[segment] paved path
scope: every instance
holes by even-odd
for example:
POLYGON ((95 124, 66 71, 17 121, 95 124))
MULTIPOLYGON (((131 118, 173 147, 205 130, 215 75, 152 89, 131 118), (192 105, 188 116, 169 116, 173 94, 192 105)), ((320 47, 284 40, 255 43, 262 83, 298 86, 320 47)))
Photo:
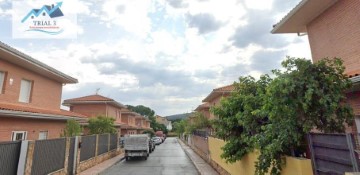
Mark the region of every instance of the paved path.
POLYGON ((123 160, 112 166, 99 174, 106 175, 119 175, 117 174, 126 175, 180 175, 198 175, 199 173, 192 162, 181 147, 179 143, 176 138, 167 138, 163 144, 157 146, 154 152, 150 154, 148 160, 138 159, 127 161, 123 160))
POLYGON ((188 146, 186 145, 179 139, 179 142, 183 149, 190 158, 200 173, 202 175, 218 175, 220 174, 216 171, 206 162, 188 146))

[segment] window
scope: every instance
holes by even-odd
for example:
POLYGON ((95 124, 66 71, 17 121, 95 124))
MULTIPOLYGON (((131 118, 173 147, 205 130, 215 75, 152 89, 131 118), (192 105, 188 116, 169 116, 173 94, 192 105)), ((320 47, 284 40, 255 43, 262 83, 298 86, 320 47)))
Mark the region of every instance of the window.
POLYGON ((46 140, 48 136, 48 131, 40 131, 39 134, 39 140, 46 140))
POLYGON ((29 103, 30 101, 31 92, 32 86, 32 81, 26 80, 22 79, 24 80, 21 80, 21 85, 20 89, 19 102, 29 103))
POLYGON ((5 72, 1 72, 0 70, 0 94, 3 94, 4 92, 5 86, 4 88, 5 85, 5 81, 6 80, 5 76, 6 78, 5 74, 6 76, 5 72))
POLYGON ((27 131, 13 131, 12 134, 12 139, 10 140, 14 141, 21 140, 26 140, 27 136, 27 131))

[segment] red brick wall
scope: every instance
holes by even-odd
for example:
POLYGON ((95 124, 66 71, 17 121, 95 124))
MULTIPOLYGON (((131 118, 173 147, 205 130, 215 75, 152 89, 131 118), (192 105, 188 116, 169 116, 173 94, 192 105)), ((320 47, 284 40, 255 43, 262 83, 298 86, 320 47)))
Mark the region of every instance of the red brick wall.
POLYGON ((347 101, 351 106, 353 108, 355 116, 356 115, 360 115, 360 91, 356 91, 358 92, 352 92, 347 94, 347 101))
POLYGON ((350 74, 360 73, 360 41, 360 12, 360 0, 342 0, 344 1, 339 1, 320 15, 310 23, 308 24, 307 28, 308 34, 313 60, 316 61, 322 58, 327 57, 331 58, 336 57, 340 57, 344 60, 346 68, 346 73, 350 74))
POLYGON ((43 76, 27 70, 23 68, 2 60, 0 60, 0 71, 8 72, 7 73, 5 84, 5 93, 0 95, 0 102, 4 102, 8 103, 28 105, 30 106, 48 109, 56 110, 60 109, 61 98, 62 88, 62 83, 57 82, 53 80, 47 78, 43 76), (26 103, 18 102, 20 89, 20 84, 22 79, 25 79, 33 81, 33 85, 31 99, 30 103, 26 103), (13 83, 14 84, 10 85, 9 78, 13 79, 13 83))
POLYGON ((48 139, 57 138, 59 138, 61 133, 62 133, 66 125, 66 121, 45 120, 35 119, 16 118, 14 117, 1 117, 0 115, 0 141, 10 141, 11 139, 12 131, 27 131, 27 140, 37 140, 39 136, 39 132, 42 131, 48 131, 48 139))
POLYGON ((106 113, 106 108, 105 104, 77 104, 72 106, 71 111, 82 114, 86 116, 93 117, 95 117, 99 115, 105 115, 106 113))

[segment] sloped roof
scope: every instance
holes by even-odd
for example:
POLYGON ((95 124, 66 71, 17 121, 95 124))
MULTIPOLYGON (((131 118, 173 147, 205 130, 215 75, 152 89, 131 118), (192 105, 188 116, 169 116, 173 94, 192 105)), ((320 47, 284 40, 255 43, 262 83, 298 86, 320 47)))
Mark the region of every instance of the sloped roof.
POLYGON ((87 118, 86 116, 73 112, 60 109, 58 110, 51 110, 38 108, 20 105, 17 105, 5 103, 0 103, 0 114, 3 115, 5 114, 14 116, 18 115, 24 117, 40 118, 49 119, 53 119, 66 120, 72 118, 76 119, 87 118))
POLYGON ((79 81, 78 80, 55 69, 35 59, 30 56, 23 53, 15 49, 0 41, 0 59, 1 59, 24 68, 31 71, 39 74, 54 80, 58 82, 65 83, 76 83, 79 81))
POLYGON ((68 106, 70 106, 76 104, 100 104, 105 103, 110 104, 117 107, 122 108, 127 108, 124 105, 110 98, 106 97, 96 94, 94 95, 92 95, 75 98, 69 99, 64 100, 63 105, 68 106))
POLYGON ((308 24, 318 16, 339 0, 303 0, 295 7, 282 19, 276 24, 274 25, 272 30, 271 33, 303 33, 307 32, 306 25, 308 24))
POLYGON ((229 85, 213 89, 213 90, 205 99, 204 98, 202 102, 209 102, 216 98, 216 97, 231 93, 235 88, 232 83, 231 85, 229 85))
POLYGON ((198 106, 195 110, 196 111, 200 111, 201 109, 210 108, 210 104, 207 102, 205 103, 204 103, 198 106))
POLYGON ((75 98, 65 100, 64 102, 68 102, 83 101, 114 101, 113 99, 106 97, 96 94, 97 95, 92 95, 86 96, 75 98))

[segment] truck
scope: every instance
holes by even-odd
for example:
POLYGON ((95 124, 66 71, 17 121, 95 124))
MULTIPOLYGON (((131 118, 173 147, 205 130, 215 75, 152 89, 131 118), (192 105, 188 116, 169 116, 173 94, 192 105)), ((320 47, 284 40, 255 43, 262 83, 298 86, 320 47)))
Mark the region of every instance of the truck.
POLYGON ((150 139, 148 135, 144 134, 141 134, 137 135, 130 135, 125 137, 124 140, 125 158, 126 161, 130 160, 130 158, 135 157, 143 157, 146 161, 149 154, 149 143, 150 139))

